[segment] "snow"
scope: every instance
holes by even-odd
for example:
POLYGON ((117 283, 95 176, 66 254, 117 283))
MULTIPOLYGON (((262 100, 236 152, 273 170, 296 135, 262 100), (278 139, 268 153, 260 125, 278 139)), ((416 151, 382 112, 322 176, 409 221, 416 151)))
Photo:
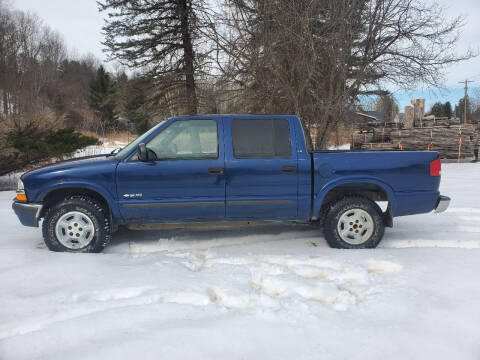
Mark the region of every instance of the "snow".
POLYGON ((77 150, 73 157, 75 158, 80 157, 107 154, 111 153, 112 151, 116 149, 125 147, 127 144, 126 142, 114 140, 110 140, 106 138, 100 138, 101 145, 89 146, 83 149, 77 150))
POLYGON ((0 191, 17 189, 17 186, 18 180, 23 173, 24 172, 13 172, 8 174, 0 176, 0 191))
POLYGON ((335 146, 332 146, 327 149, 329 150, 350 150, 351 145, 350 144, 350 143, 346 144, 343 144, 335 146))
POLYGON ((443 164, 442 193, 452 197, 451 207, 444 214, 428 214, 395 219, 395 227, 387 230, 380 248, 371 250, 337 250, 328 248, 319 230, 311 226, 287 225, 234 228, 145 231, 121 230, 103 254, 74 254, 49 252, 44 246, 39 229, 22 227, 9 207, 14 192, 0 192, 0 359, 226 359, 478 359, 480 352, 480 281, 480 201, 479 190, 480 164, 451 164, 443 164))

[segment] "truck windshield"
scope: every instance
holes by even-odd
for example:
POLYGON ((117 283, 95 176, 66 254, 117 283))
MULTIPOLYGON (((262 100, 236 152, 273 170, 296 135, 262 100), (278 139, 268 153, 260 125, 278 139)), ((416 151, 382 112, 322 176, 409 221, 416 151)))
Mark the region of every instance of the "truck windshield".
POLYGON ((129 144, 123 148, 116 154, 115 155, 116 158, 123 158, 130 153, 133 149, 137 147, 139 143, 140 143, 152 133, 166 121, 167 120, 164 120, 159 123, 133 141, 129 144))

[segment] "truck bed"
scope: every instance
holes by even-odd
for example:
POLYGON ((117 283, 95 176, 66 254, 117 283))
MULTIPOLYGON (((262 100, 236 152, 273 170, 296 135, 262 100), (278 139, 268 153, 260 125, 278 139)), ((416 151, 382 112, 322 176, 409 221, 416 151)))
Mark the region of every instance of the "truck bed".
POLYGON ((313 195, 315 203, 327 193, 341 183, 352 186, 362 183, 368 183, 384 190, 390 199, 392 216, 398 216, 431 211, 434 207, 439 195, 440 176, 430 176, 430 163, 438 158, 438 153, 433 151, 379 151, 357 150, 353 151, 345 150, 329 150, 325 151, 315 151, 311 153, 313 170, 313 195))

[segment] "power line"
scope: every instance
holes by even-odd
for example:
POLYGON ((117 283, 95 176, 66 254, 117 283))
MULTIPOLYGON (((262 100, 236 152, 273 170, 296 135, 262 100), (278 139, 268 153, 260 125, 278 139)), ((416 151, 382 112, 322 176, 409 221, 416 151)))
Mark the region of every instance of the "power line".
POLYGON ((465 92, 464 99, 464 118, 463 123, 466 124, 467 122, 467 106, 468 88, 468 83, 471 83, 475 81, 473 80, 467 80, 467 79, 464 81, 458 83, 464 83, 465 87, 464 88, 465 92))

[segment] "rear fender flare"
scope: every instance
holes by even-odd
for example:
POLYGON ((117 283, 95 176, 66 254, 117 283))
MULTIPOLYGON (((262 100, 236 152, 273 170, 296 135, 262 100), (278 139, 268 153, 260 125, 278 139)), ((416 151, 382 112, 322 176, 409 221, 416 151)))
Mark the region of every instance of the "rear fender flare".
POLYGON ((389 185, 378 179, 374 178, 362 177, 357 178, 337 179, 328 183, 324 185, 318 193, 314 195, 313 213, 312 216, 317 216, 320 212, 323 201, 325 197, 329 192, 337 187, 347 184, 357 183, 361 183, 372 184, 378 186, 384 190, 387 195, 389 199, 390 213, 395 214, 397 204, 395 195, 393 189, 389 185))

